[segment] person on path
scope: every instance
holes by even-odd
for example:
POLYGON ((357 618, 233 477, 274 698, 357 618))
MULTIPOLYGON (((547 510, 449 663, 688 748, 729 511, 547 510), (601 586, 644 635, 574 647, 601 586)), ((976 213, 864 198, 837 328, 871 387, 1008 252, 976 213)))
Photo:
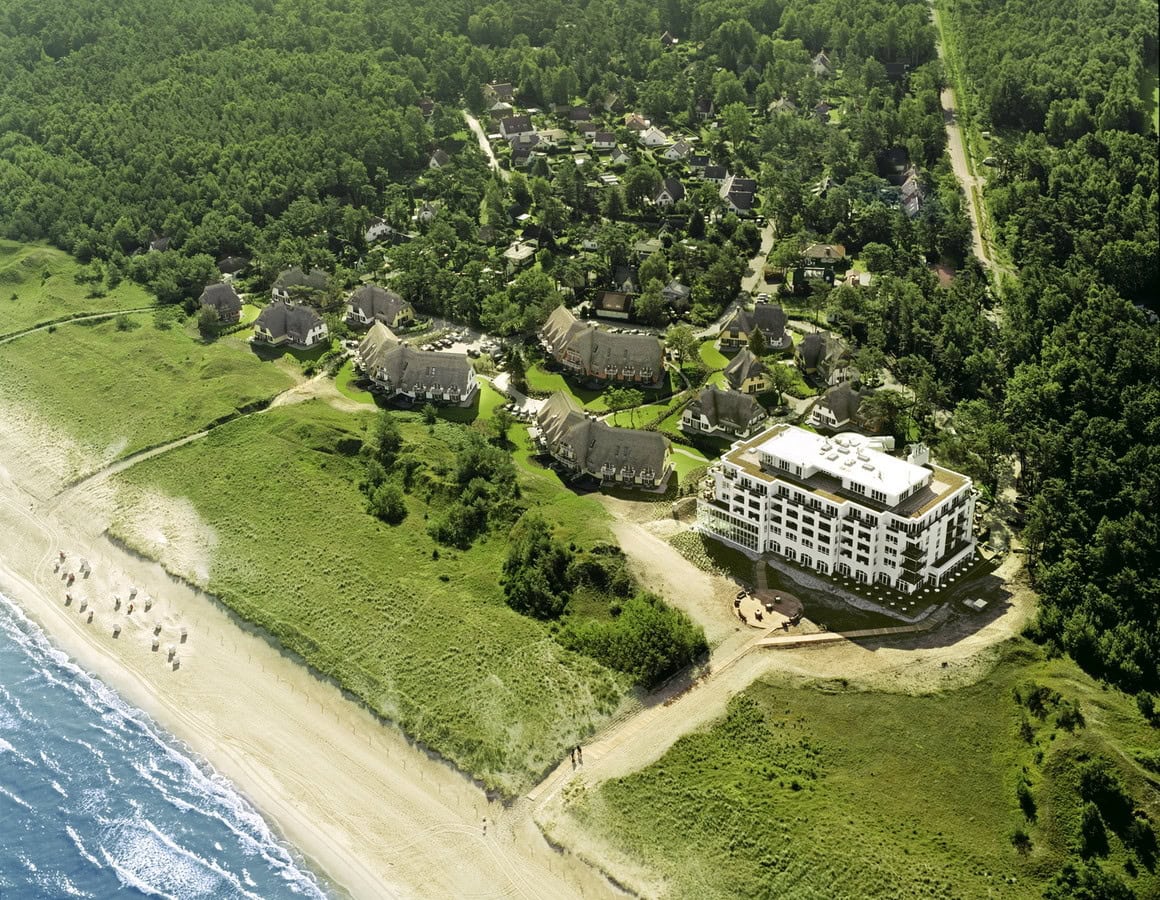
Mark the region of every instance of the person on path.
POLYGON ((583 765, 582 749, 580 745, 577 745, 576 752, 578 759, 580 765, 583 765))
POLYGON ((573 768, 577 767, 576 766, 576 747, 571 748, 571 760, 573 768))

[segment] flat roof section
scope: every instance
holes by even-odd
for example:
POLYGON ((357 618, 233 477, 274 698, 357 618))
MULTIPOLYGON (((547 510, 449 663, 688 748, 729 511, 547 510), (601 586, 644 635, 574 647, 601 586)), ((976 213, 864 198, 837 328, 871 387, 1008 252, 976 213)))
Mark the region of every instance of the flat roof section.
POLYGON ((847 481, 864 486, 868 495, 871 490, 877 490, 889 496, 898 497, 930 480, 931 471, 913 463, 892 457, 867 445, 868 439, 861 435, 846 434, 829 437, 798 428, 789 428, 769 438, 759 449, 789 463, 818 471, 835 479, 847 481))
MULTIPOLYGON (((901 517, 918 518, 930 511, 947 497, 969 483, 969 478, 933 464, 928 468, 897 460, 878 451, 872 451, 893 461, 919 470, 931 478, 930 483, 894 507, 874 501, 869 497, 842 489, 840 479, 820 472, 808 478, 797 478, 781 470, 771 471, 762 468, 760 452, 769 442, 791 430, 800 430, 784 424, 778 424, 748 440, 736 443, 722 458, 721 462, 728 462, 747 474, 771 484, 779 481, 788 486, 804 489, 835 504, 853 502, 864 508, 882 512, 888 511, 901 517)), ((804 432, 819 438, 811 432, 804 432)))

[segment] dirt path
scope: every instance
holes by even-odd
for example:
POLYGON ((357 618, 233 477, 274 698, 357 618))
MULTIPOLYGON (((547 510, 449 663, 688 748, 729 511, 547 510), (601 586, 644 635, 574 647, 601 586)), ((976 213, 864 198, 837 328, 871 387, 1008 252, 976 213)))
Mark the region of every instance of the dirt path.
POLYGON ((506 182, 510 177, 510 172, 501 168, 499 163, 491 147, 486 135, 479 122, 467 109, 461 110, 469 127, 475 135, 480 148, 487 159, 490 167, 506 182))
POLYGON ((16 331, 0 337, 0 346, 23 336, 62 325, 88 321, 96 321, 116 317, 121 315, 153 311, 159 308, 158 304, 150 306, 126 309, 100 313, 86 314, 62 319, 44 323, 16 331))

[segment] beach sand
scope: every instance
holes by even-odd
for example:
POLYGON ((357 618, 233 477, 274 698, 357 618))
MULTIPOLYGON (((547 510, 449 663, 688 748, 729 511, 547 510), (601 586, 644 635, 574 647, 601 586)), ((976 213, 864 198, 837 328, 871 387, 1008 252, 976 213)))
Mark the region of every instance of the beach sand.
POLYGON ((551 849, 523 805, 505 809, 459 772, 410 744, 397 729, 380 721, 241 623, 212 599, 168 575, 159 565, 122 549, 103 535, 118 499, 100 479, 62 493, 62 488, 78 469, 93 471, 107 460, 87 457, 28 412, 6 407, 0 415, 0 590, 18 602, 64 652, 156 719, 237 786, 330 883, 336 894, 359 898, 418 897, 599 897, 616 895, 604 878, 570 854, 551 849), (61 573, 77 570, 83 556, 93 572, 67 589, 61 573), (181 665, 174 670, 166 659, 171 644, 181 665), (60 549, 68 555, 61 571, 53 572, 60 549), (128 613, 130 587, 138 588, 133 614, 128 613), (158 651, 151 649, 156 624, 161 626, 158 651))

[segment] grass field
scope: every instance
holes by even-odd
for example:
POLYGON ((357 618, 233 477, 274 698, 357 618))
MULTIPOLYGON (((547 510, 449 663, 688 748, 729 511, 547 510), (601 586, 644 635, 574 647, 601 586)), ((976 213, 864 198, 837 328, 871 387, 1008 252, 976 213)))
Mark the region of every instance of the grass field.
POLYGON ((527 369, 526 378, 529 389, 538 392, 555 392, 562 391, 572 396, 577 403, 593 411, 607 411, 607 406, 604 401, 603 391, 597 391, 587 390, 571 384, 558 372, 547 372, 538 364, 534 364, 527 369))
MULTIPOLYGON (((207 586, 242 617, 261 626, 316 669, 333 676, 369 706, 492 787, 511 793, 526 785, 615 708, 625 689, 624 680, 588 659, 563 650, 543 624, 512 612, 504 603, 498 577, 506 551, 506 534, 495 534, 464 552, 437 545, 425 530, 425 517, 436 512, 420 482, 407 497, 408 518, 394 528, 369 516, 357 484, 364 468, 356 449, 372 416, 339 412, 317 401, 275 409, 221 426, 205 439, 139 465, 118 476, 119 484, 188 499, 218 537, 207 586)), ((528 466, 519 477, 525 504, 537 508, 562 539, 587 546, 607 540, 606 515, 597 502, 562 489, 554 474, 528 466)), ((437 424, 431 434, 417 413, 400 414, 406 447, 435 471, 449 466, 465 432, 460 425, 437 424)), ((115 523, 113 530, 130 544, 151 552, 149 543, 128 519, 115 523)))
POLYGON ((138 285, 126 280, 109 291, 93 291, 94 285, 78 283, 75 276, 84 269, 76 260, 64 252, 43 244, 25 244, 0 240, 0 336, 74 315, 89 313, 100 313, 151 306, 157 301, 138 285))
MULTIPOLYGON (((1037 897, 1069 858, 1078 833, 1077 771, 1086 757, 1110 759, 1133 798, 1154 818, 1160 811, 1156 781, 1138 760, 1156 757, 1156 732, 1145 724, 1130 698, 1100 688, 1067 659, 1045 660, 1040 650, 1019 639, 1004 647, 1000 664, 981 683, 949 693, 915 696, 857 690, 838 682, 806 685, 779 678, 760 682, 732 701, 727 715, 707 729, 685 737, 654 765, 572 800, 577 818, 603 835, 613 847, 666 878, 672 897, 896 898, 1037 897), (1032 682, 1052 689, 1080 707, 1089 724, 1070 732, 1060 722, 1058 705, 1038 719, 1014 698, 1017 689, 1025 698, 1032 682), (1016 791, 1022 777, 1030 784, 1033 818, 1023 812, 1016 791), (1028 833, 1031 846, 1016 850, 1011 837, 1017 827, 1028 833), (1019 730, 1029 717, 1028 740, 1019 730)), ((1109 850, 1099 865, 1128 882, 1139 897, 1158 896, 1160 882, 1141 857, 1109 831, 1109 850)))
POLYGON ((179 326, 157 328, 152 313, 128 314, 131 327, 124 331, 115 320, 61 324, 54 329, 30 333, 0 347, 0 396, 33 407, 84 445, 105 455, 120 456, 189 434, 240 409, 274 396, 293 382, 276 364, 260 362, 244 343, 231 336, 206 345, 179 326))
POLYGON ((724 369, 728 364, 730 360, 716 348, 714 339, 709 339, 702 343, 699 350, 699 355, 701 360, 710 371, 720 369, 724 369))

